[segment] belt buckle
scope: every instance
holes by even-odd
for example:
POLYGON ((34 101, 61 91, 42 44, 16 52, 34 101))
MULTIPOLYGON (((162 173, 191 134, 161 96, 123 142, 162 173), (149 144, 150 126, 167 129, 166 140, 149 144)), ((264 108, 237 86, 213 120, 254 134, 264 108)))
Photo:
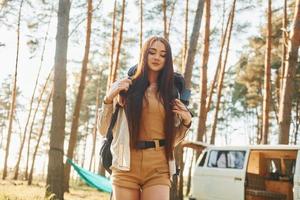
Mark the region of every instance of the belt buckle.
POLYGON ((155 139, 153 140, 155 144, 155 150, 159 150, 160 145, 159 144, 159 139, 155 139))

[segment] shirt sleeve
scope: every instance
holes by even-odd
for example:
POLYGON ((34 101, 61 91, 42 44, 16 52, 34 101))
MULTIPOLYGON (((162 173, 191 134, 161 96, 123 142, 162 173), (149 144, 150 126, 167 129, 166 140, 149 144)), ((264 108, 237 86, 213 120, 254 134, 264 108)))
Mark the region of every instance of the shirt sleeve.
POLYGON ((191 125, 191 123, 188 125, 187 126, 183 124, 183 123, 182 119, 179 119, 180 123, 178 123, 179 125, 174 127, 175 131, 175 146, 179 144, 180 142, 184 140, 185 136, 186 136, 189 129, 191 125))
POLYGON ((110 124, 111 119, 113 112, 113 104, 105 104, 103 103, 100 110, 99 110, 97 122, 97 127, 98 131, 102 136, 106 136, 108 128, 110 124))

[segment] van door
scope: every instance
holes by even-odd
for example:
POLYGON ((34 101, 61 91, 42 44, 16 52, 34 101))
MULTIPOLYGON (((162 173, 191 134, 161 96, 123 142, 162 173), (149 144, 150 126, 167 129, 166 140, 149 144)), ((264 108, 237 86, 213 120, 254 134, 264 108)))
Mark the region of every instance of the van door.
POLYGON ((249 152, 247 149, 235 150, 211 149, 207 153, 207 158, 205 163, 201 162, 201 160, 198 161, 194 171, 193 182, 193 195, 196 199, 207 200, 244 200, 245 196, 244 192, 245 178, 247 163, 249 152))
POLYGON ((300 150, 298 150, 296 161, 296 163, 294 175, 294 200, 300 200, 300 150))

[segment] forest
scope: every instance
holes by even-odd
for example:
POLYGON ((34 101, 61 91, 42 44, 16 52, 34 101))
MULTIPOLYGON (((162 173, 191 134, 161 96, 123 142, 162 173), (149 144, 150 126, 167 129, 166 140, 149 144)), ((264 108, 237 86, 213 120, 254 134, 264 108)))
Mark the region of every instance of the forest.
MULTIPOLYGON (((0 175, 0 199, 32 199, 32 196, 16 196, 8 193, 6 189, 26 185, 25 190, 38 185, 41 189, 36 199, 76 199, 68 196, 81 189, 80 185, 85 185, 71 165, 67 161, 67 157, 82 168, 104 177, 109 177, 100 163, 99 151, 104 138, 97 132, 97 119, 105 94, 113 82, 127 76, 128 69, 138 63, 139 53, 145 40, 153 35, 159 35, 171 42, 174 70, 183 75, 187 89, 191 90, 191 96, 188 108, 193 114, 192 125, 183 143, 202 142, 212 145, 258 145, 271 144, 300 145, 300 55, 298 50, 300 43, 300 0, 163 0, 159 1, 125 0, 104 1, 100 0, 60 0, 56 1, 38 0, 0 0, 0 56, 2 61, 0 65, 0 175)), ((175 152, 176 163, 181 166, 181 173, 175 186, 176 199, 183 199, 188 197, 191 185, 191 173, 199 152, 192 148, 184 148, 180 143, 175 152)), ((99 199, 108 199, 109 195, 103 192, 85 189, 99 199)))

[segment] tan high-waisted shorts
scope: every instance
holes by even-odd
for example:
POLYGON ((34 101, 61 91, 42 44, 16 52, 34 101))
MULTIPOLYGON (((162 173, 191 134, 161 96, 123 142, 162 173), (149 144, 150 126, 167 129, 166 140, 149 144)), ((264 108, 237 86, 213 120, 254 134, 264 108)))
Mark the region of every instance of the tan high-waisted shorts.
POLYGON ((117 186, 129 188, 134 189, 143 189, 150 186, 157 185, 166 185, 171 187, 171 184, 169 174, 169 169, 168 162, 165 155, 164 147, 160 147, 156 148, 151 148, 138 150, 134 149, 131 149, 131 162, 130 171, 122 171, 112 167, 112 174, 111 176, 112 184, 117 186))

